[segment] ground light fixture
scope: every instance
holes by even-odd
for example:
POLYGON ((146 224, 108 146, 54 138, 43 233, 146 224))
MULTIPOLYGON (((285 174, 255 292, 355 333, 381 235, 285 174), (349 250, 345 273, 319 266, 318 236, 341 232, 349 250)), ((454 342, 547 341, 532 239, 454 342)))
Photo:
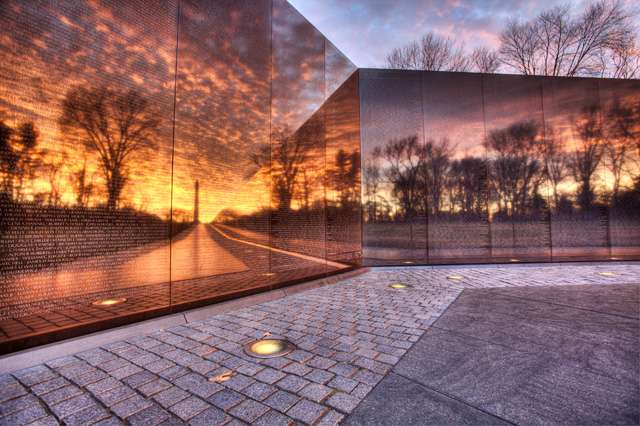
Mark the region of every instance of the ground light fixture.
POLYGON ((128 299, 124 298, 116 298, 114 299, 105 299, 92 302, 92 305, 97 306, 109 306, 125 302, 128 299))
POLYGON ((517 259, 513 258, 515 259, 511 259, 508 261, 513 262, 519 262, 519 259, 517 259))
POLYGON ((258 358, 264 358, 262 359, 280 357, 289 354, 296 348, 291 342, 283 339, 265 338, 250 342, 244 346, 244 351, 247 355, 258 358))
POLYGON ((462 276, 458 276, 454 275, 453 276, 449 276, 445 277, 448 279, 459 280, 466 280, 469 278, 462 276))
POLYGON ((402 263, 407 264, 413 264, 416 262, 410 261, 405 261, 402 263))
POLYGON ((618 274, 610 272, 598 272, 599 275, 610 276, 621 276, 621 274, 618 274))
POLYGON ((273 276, 277 274, 274 273, 265 273, 261 275, 265 276, 273 276))
POLYGON ((389 287, 396 289, 406 289, 411 288, 413 287, 409 285, 399 284, 390 284, 389 287))

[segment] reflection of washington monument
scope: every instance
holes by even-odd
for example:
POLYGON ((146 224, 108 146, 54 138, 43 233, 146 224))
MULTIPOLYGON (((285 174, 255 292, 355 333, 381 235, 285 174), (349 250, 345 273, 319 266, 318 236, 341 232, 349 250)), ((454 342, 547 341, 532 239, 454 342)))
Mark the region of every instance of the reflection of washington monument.
POLYGON ((196 180, 195 185, 195 191, 194 210, 194 214, 193 219, 194 223, 198 223, 199 221, 199 182, 200 181, 196 180))

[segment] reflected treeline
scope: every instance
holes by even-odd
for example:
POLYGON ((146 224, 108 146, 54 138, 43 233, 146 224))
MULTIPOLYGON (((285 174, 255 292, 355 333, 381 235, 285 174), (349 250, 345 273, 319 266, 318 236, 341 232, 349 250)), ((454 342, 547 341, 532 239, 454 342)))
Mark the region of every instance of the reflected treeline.
MULTIPOLYGON (((122 91, 104 87, 91 88, 75 86, 69 89, 62 101, 62 109, 58 122, 64 149, 55 151, 41 147, 40 132, 31 120, 11 126, 4 117, 0 117, 0 252, 3 272, 40 269, 77 259, 126 249, 168 237, 169 217, 160 217, 130 205, 124 195, 124 190, 136 177, 135 171, 136 161, 142 160, 156 144, 156 131, 160 121, 145 97, 135 90, 122 91)), ((176 233, 188 227, 189 218, 176 218, 171 232, 176 233)))
POLYGON ((426 216, 470 220, 482 217, 488 206, 493 220, 544 217, 548 208, 555 216, 582 214, 606 206, 631 215, 640 208, 640 105, 624 105, 617 101, 604 112, 597 105, 585 107, 570 119, 571 138, 562 135, 549 125, 546 129, 537 121, 520 121, 488 133, 484 145, 486 156, 465 156, 457 159, 457 144, 445 137, 438 140, 428 139, 423 146, 418 135, 390 139, 383 145, 373 149, 363 170, 364 200, 364 217, 367 222, 409 222, 425 220, 426 216))

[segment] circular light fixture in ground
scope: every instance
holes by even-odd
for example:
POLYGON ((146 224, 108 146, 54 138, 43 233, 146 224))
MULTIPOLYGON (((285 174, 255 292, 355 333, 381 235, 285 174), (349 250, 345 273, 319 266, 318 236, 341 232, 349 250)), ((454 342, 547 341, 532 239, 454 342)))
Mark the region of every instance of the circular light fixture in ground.
POLYGON ((450 279, 459 280, 466 280, 469 278, 462 276, 447 276, 446 278, 450 279))
POLYGON ((388 286, 395 289, 401 289, 412 288, 412 286, 400 284, 392 284, 388 286))
POLYGON ((116 299, 106 299, 93 302, 92 301, 92 305, 99 306, 108 306, 118 304, 127 301, 127 299, 125 298, 118 298, 116 299))
POLYGON ((621 258, 617 257, 610 257, 610 260, 621 260, 621 258))
POLYGON ((510 259, 510 262, 519 262, 519 259, 510 259))
POLYGON ((407 264, 413 264, 416 262, 410 261, 405 261, 402 263, 407 264))
POLYGON ((259 358, 271 358, 283 356, 291 352, 295 349, 294 345, 289 341, 281 339, 262 339, 248 343, 244 346, 244 350, 247 355, 259 358))
POLYGON ((274 273, 265 273, 261 275, 265 276, 273 276, 277 274, 274 273))
POLYGON ((621 276, 621 274, 619 274, 608 272, 598 272, 599 275, 610 276, 621 276))

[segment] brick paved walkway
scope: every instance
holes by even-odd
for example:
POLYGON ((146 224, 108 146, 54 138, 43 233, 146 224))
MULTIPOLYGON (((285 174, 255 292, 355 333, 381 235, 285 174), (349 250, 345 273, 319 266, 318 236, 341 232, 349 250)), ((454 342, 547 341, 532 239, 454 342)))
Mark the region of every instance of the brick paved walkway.
POLYGON ((108 345, 0 377, 0 425, 34 424, 101 425, 167 425, 188 423, 195 425, 259 425, 272 426, 296 424, 335 425, 350 413, 457 296, 466 288, 515 286, 621 283, 638 282, 640 263, 625 264, 488 268, 385 270, 372 272, 339 283, 151 334, 108 345), (243 353, 242 345, 265 334, 288 338, 298 349, 284 357, 267 360, 255 359, 243 353), (232 378, 222 383, 209 380, 229 371, 234 372, 232 378), (392 282, 412 285, 407 289, 391 289, 392 282), (620 276, 598 275, 598 272, 613 272, 620 276), (454 275, 468 278, 464 281, 447 278, 454 275))

